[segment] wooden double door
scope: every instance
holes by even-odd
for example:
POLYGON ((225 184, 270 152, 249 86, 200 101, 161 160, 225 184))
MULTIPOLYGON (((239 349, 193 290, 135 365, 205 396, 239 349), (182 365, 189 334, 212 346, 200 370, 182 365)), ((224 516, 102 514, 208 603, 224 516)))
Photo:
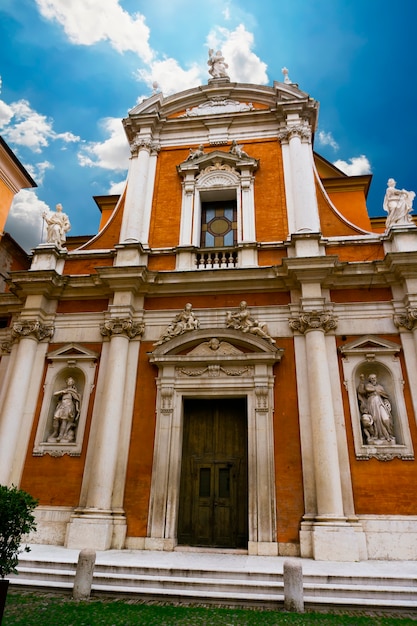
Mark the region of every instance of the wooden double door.
POLYGON ((188 399, 184 401, 184 429, 178 525, 178 543, 184 545, 232 548, 247 547, 248 534, 247 407, 246 398, 223 398, 219 399, 188 399))

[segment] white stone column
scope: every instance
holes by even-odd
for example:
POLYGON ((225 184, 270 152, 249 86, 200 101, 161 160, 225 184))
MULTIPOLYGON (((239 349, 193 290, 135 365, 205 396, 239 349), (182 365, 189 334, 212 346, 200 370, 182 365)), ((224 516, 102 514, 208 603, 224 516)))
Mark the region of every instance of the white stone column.
MULTIPOLYGON (((313 450, 313 463, 315 478, 317 510, 314 521, 308 516, 308 529, 312 535, 308 541, 312 547, 313 557, 318 560, 357 561, 365 557, 362 543, 363 534, 347 522, 344 512, 340 465, 338 454, 338 445, 332 395, 331 383, 325 339, 325 333, 336 328, 336 320, 331 314, 321 311, 313 311, 302 313, 289 321, 291 328, 305 335, 306 355, 308 361, 307 376, 313 450)), ((302 556, 308 556, 302 552, 302 556)))
POLYGON ((90 469, 90 475, 87 490, 85 509, 78 509, 68 528, 66 546, 72 548, 81 548, 88 547, 100 550, 106 550, 113 546, 113 534, 121 535, 121 530, 115 526, 126 525, 124 513, 121 509, 114 510, 112 505, 119 450, 119 441, 123 423, 123 411, 126 385, 129 344, 130 340, 143 332, 143 325, 134 322, 129 318, 109 318, 101 328, 101 333, 110 338, 103 397, 101 401, 102 412, 94 441, 94 451, 90 469))
POLYGON ((311 142, 311 129, 307 123, 298 121, 289 125, 279 133, 279 138, 283 146, 283 151, 287 157, 284 162, 285 167, 290 167, 291 172, 285 175, 286 184, 290 184, 292 188, 286 190, 290 201, 287 206, 288 210, 293 209, 295 215, 288 215, 288 221, 289 227, 293 227, 295 233, 312 232, 321 232, 314 177, 312 147, 311 142), (288 145, 288 153, 284 149, 284 145, 288 145))
MULTIPOLYGON (((400 331, 406 366, 410 384, 410 391, 416 418, 417 420, 417 385, 412 383, 415 380, 417 372, 417 307, 414 301, 412 305, 407 306, 406 313, 394 315, 394 324, 400 331), (408 335, 412 333, 412 341, 408 341, 408 335)), ((415 301, 415 297, 411 299, 415 301)))
POLYGON ((241 180, 242 202, 242 239, 243 243, 251 243, 256 242, 255 223, 254 194, 253 181, 253 177, 250 166, 246 167, 242 166, 241 180))
MULTIPOLYGON (((159 147, 148 137, 137 137, 131 146, 132 154, 130 162, 127 182, 126 195, 123 218, 121 229, 120 242, 142 242, 141 238, 146 230, 144 219, 147 214, 146 209, 147 200, 149 196, 149 187, 148 182, 150 166, 150 157, 151 151, 156 151, 159 147)), ((156 170, 152 168, 154 176, 156 170)))
MULTIPOLYGON (((42 324, 36 320, 22 320, 13 324, 12 336, 19 340, 13 365, 9 380, 9 385, 5 394, 0 416, 0 484, 9 485, 14 474, 14 466, 23 464, 23 459, 16 459, 16 451, 22 447, 17 445, 22 433, 24 421, 24 410, 35 360, 38 342, 53 335, 53 327, 42 324)), ((23 454, 27 453, 25 447, 23 454)))
POLYGON ((258 380, 254 390, 254 407, 248 407, 248 452, 249 458, 248 473, 250 502, 249 503, 249 539, 248 548, 249 554, 277 556, 278 552, 275 487, 273 424, 273 408, 272 385, 265 376, 265 380, 258 380))
POLYGON ((199 245, 199 243, 193 241, 193 230, 195 231, 198 229, 193 228, 193 214, 195 190, 195 182, 194 178, 195 174, 195 169, 187 171, 182 184, 182 206, 179 241, 179 246, 184 246, 199 245))

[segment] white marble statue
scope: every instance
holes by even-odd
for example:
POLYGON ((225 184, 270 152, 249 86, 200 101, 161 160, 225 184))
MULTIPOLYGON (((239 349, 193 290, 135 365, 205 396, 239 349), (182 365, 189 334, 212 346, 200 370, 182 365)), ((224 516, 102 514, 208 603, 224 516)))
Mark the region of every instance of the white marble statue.
POLYGON ((197 149, 190 148, 189 150, 189 154, 186 160, 193 160, 198 158, 204 155, 204 148, 203 144, 200 144, 197 149))
POLYGON ((357 394, 361 415, 361 423, 366 444, 381 445, 392 445, 396 444, 391 404, 387 393, 382 385, 378 382, 376 374, 370 374, 365 381, 365 376, 361 374, 359 384, 357 388, 357 394))
POLYGON ((55 212, 43 212, 42 217, 47 225, 47 242, 57 245, 58 248, 64 248, 66 240, 66 233, 70 230, 71 226, 68 216, 62 211, 62 205, 57 203, 55 212))
POLYGON ((167 341, 188 331, 197 330, 199 327, 199 322, 195 317, 193 312, 191 303, 187 303, 184 308, 184 310, 177 314, 173 320, 162 334, 159 340, 153 345, 157 346, 162 344, 167 341))
POLYGON ((230 153, 238 157, 239 158, 249 158, 249 155, 243 150, 243 146, 238 144, 236 140, 232 140, 232 144, 230 149, 230 153))
POLYGON ((388 229, 394 225, 407 225, 413 222, 410 214, 413 208, 412 204, 415 197, 415 192, 397 189, 396 186, 396 182, 393 178, 389 178, 387 185, 387 188, 384 199, 383 208, 388 214, 386 221, 386 229, 388 229))
POLYGON ((232 313, 227 311, 226 318, 226 324, 227 328, 230 328, 262 337, 262 338, 267 339, 270 343, 275 344, 275 340, 272 339, 268 332, 268 329, 266 324, 255 319, 251 316, 245 301, 241 301, 238 312, 232 313))
POLYGON ((76 430, 80 413, 80 408, 81 398, 76 386, 73 378, 69 377, 66 381, 66 387, 54 393, 58 400, 53 417, 53 432, 48 438, 48 442, 55 442, 68 443, 75 440, 76 430))
POLYGON ((229 78, 227 72, 228 64, 226 63, 221 51, 221 50, 216 51, 216 53, 213 49, 209 49, 209 58, 208 62, 209 68, 209 74, 214 78, 229 78))

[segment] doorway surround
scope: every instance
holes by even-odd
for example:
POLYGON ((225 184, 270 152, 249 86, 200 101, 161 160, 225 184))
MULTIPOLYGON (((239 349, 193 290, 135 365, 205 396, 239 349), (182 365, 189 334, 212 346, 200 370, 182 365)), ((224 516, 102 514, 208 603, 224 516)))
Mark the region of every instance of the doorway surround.
POLYGON ((281 360, 284 351, 259 337, 233 330, 216 328, 192 331, 168 341, 149 354, 149 360, 158 367, 156 419, 156 425, 148 527, 148 535, 145 541, 145 548, 155 550, 173 550, 178 543, 177 538, 185 398, 204 399, 243 397, 247 398, 248 451, 248 553, 255 555, 278 555, 273 431, 274 391, 273 365, 281 360))

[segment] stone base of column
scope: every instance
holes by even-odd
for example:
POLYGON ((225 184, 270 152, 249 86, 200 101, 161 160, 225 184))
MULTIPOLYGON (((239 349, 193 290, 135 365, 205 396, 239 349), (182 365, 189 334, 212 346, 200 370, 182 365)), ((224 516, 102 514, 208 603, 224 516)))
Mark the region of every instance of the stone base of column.
POLYGON ((249 541, 248 544, 248 555, 271 556, 278 556, 279 551, 278 550, 278 542, 257 542, 249 541))
POLYGON ((83 549, 87 548, 96 550, 123 549, 124 547, 127 529, 126 519, 124 513, 112 511, 103 511, 92 509, 78 510, 73 514, 67 527, 65 547, 72 549, 83 549))
POLYGON ((331 561, 352 562, 368 560, 365 534, 360 524, 340 521, 320 521, 310 522, 301 523, 300 540, 300 546, 301 556, 305 558, 311 558, 322 561, 331 561))
POLYGON ((167 538, 160 538, 147 537, 145 540, 145 550, 169 551, 173 551, 177 544, 176 540, 167 538))

